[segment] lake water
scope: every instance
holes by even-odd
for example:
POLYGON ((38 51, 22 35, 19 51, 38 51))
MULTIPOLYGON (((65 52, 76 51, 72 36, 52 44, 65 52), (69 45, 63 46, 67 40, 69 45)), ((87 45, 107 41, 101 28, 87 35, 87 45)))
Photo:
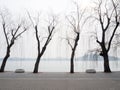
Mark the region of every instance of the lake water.
MULTIPOLYGON (((39 72, 69 72, 70 66, 70 62, 68 61, 53 61, 55 60, 51 61, 44 61, 44 60, 40 62, 39 68, 39 72)), ((33 60, 28 60, 30 61, 24 60, 26 61, 18 60, 12 60, 14 61, 10 60, 9 62, 9 59, 6 65, 5 71, 15 71, 17 69, 25 69, 25 71, 32 72, 33 70, 34 65, 35 61, 33 60)), ((103 71, 103 61, 75 61, 75 72, 85 72, 86 69, 96 69, 96 71, 103 71)), ((120 71, 120 61, 110 61, 110 66, 112 71, 120 71)), ((1 64, 2 60, 1 62, 0 60, 0 66, 1 64)))

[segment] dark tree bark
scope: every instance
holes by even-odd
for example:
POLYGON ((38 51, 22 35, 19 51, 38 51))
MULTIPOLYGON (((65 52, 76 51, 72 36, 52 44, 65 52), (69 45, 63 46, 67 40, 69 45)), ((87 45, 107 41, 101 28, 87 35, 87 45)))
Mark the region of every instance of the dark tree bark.
POLYGON ((109 60, 108 53, 110 49, 113 38, 117 29, 119 25, 119 19, 118 21, 119 17, 117 9, 118 5, 119 4, 114 4, 116 3, 112 0, 111 1, 111 2, 113 6, 112 5, 113 9, 113 10, 109 16, 109 12, 108 14, 109 11, 106 6, 106 5, 105 3, 106 12, 103 12, 103 14, 101 9, 102 1, 102 0, 101 1, 98 8, 98 13, 99 19, 98 19, 101 26, 102 32, 102 41, 99 41, 97 38, 97 41, 101 47, 101 51, 102 50, 100 54, 103 58, 104 60, 104 72, 108 73, 112 72, 111 71, 109 64, 109 60), (112 35, 110 36, 110 40, 108 41, 108 45, 106 45, 106 40, 105 42, 106 38, 106 33, 107 35, 106 31, 110 29, 108 28, 112 26, 110 25, 114 25, 111 27, 113 27, 112 31, 112 35), (107 21, 105 22, 103 18, 106 18, 107 21), (114 22, 113 20, 114 17, 114 22))
MULTIPOLYGON (((30 19, 35 30, 35 32, 37 43, 37 57, 34 67, 33 73, 38 73, 39 65, 41 59, 44 54, 44 52, 45 52, 48 45, 52 39, 53 32, 55 28, 56 19, 53 15, 52 20, 52 22, 51 20, 48 26, 48 36, 45 38, 47 38, 44 45, 43 46, 41 50, 40 49, 41 46, 40 45, 41 41, 40 43, 40 37, 38 31, 38 23, 40 22, 37 22, 35 23, 37 24, 33 23, 33 21, 28 11, 28 15, 30 19), (35 24, 35 25, 34 26, 34 24, 35 24)), ((37 17, 38 21, 39 21, 39 17, 37 17)))
POLYGON ((42 56, 38 55, 37 58, 34 68, 33 74, 34 73, 38 73, 39 64, 41 57, 42 56))
POLYGON ((44 53, 46 49, 47 43, 42 49, 41 53, 38 54, 37 59, 35 64, 33 73, 38 73, 39 64, 42 56, 43 56, 44 53))
POLYGON ((104 54, 103 59, 104 57, 104 72, 111 72, 109 64, 109 59, 108 54, 104 54))
POLYGON ((73 42, 73 44, 70 39, 72 39, 68 37, 66 40, 67 40, 70 47, 71 47, 72 53, 71 51, 70 64, 70 73, 74 73, 74 62, 75 54, 78 43, 80 36, 83 25, 84 27, 85 21, 88 19, 84 17, 83 17, 85 13, 85 10, 81 9, 80 8, 78 4, 79 3, 74 2, 75 6, 76 6, 76 10, 74 15, 70 15, 67 17, 66 17, 69 23, 74 35, 76 36, 72 38, 73 42))
POLYGON ((14 43, 14 42, 9 45, 11 46, 7 46, 7 49, 6 54, 2 62, 1 69, 0 67, 0 72, 4 72, 5 67, 7 60, 10 56, 10 50, 11 48, 14 43))
POLYGON ((73 46, 71 56, 71 60, 70 63, 71 61, 70 68, 70 73, 74 73, 74 59, 76 48, 78 44, 79 38, 79 34, 78 32, 75 40, 74 48, 73 46))
POLYGON ((37 24, 35 27, 35 32, 37 43, 38 47, 37 48, 38 52, 36 53, 38 53, 35 65, 33 73, 38 73, 38 69, 41 56, 40 55, 40 42, 39 38, 37 24))
POLYGON ((38 73, 39 64, 42 56, 43 56, 44 52, 45 52, 46 48, 49 43, 51 39, 50 38, 52 34, 52 33, 51 31, 51 35, 49 35, 48 39, 47 39, 45 44, 42 49, 42 51, 38 54, 37 59, 35 64, 33 73, 38 73))
POLYGON ((23 31, 20 31, 21 28, 22 30, 22 25, 21 27, 22 23, 17 26, 17 28, 10 28, 9 27, 10 31, 8 30, 7 32, 8 27, 7 29, 5 18, 4 20, 5 16, 3 16, 2 12, 1 14, 2 22, 2 26, 6 41, 7 45, 6 50, 7 48, 6 53, 5 57, 4 57, 1 65, 0 72, 4 72, 4 71, 6 64, 7 61, 10 56, 12 46, 15 44, 15 40, 23 34, 27 29, 28 28, 24 27, 23 31), (11 38, 8 37, 10 34, 11 38), (8 33, 8 31, 9 31, 9 32, 8 33))
MULTIPOLYGON (((43 47, 41 53, 40 50, 38 50, 38 54, 37 59, 35 64, 33 73, 38 73, 39 64, 42 56, 43 56, 44 52, 45 52, 46 48, 51 40, 52 38, 52 34, 55 28, 53 25, 52 30, 50 30, 50 26, 48 26, 48 31, 50 31, 49 36, 48 36, 46 41, 43 47)), ((39 39, 36 38, 38 43, 39 46, 40 44, 40 43, 39 39)), ((37 32, 36 35, 38 37, 37 35, 39 34, 37 32)), ((40 48, 38 45, 38 49, 40 48)))

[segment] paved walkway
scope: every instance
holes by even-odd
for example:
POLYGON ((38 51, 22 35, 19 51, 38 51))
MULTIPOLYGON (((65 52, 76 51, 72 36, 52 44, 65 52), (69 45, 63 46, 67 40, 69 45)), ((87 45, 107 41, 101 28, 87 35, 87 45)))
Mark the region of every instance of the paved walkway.
POLYGON ((98 73, 94 74, 78 73, 73 74, 65 73, 40 73, 36 74, 30 73, 20 73, 6 72, 4 73, 0 73, 0 90, 120 90, 120 72, 108 73, 98 73))

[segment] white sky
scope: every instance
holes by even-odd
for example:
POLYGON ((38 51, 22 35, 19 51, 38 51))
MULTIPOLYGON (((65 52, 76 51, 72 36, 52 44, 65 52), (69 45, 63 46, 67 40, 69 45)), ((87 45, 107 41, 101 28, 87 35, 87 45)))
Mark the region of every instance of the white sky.
MULTIPOLYGON (((33 13, 41 12, 41 13, 45 12, 45 13, 50 13, 53 12, 53 13, 58 14, 60 13, 61 14, 62 13, 64 15, 64 13, 70 12, 68 12, 73 10, 73 8, 75 9, 74 7, 76 7, 74 6, 73 1, 75 1, 78 2, 78 4, 80 4, 80 7, 84 8, 90 5, 90 1, 92 1, 92 0, 0 0, 0 8, 7 8, 10 11, 10 13, 18 13, 19 16, 19 13, 21 13, 21 15, 24 15, 23 12, 26 12, 26 10, 30 11, 30 14, 32 11, 33 13)), ((35 51, 36 52, 36 48, 34 44, 31 47, 32 48, 32 53, 29 46, 28 45, 22 47, 19 45, 18 42, 15 43, 15 46, 16 48, 12 48, 13 52, 15 52, 16 50, 18 51, 18 56, 20 53, 21 52, 21 56, 23 54, 23 52, 25 53, 28 54, 29 51, 29 56, 32 56, 33 54, 36 55, 35 51), (25 48, 27 52, 24 52, 25 51, 25 48), (21 50, 17 50, 17 49, 21 49, 21 50), (21 48, 24 48, 24 49, 21 49, 21 48), (19 48, 20 46, 21 48, 19 48), (20 51, 23 50, 23 51, 20 51), (18 48, 17 48, 18 47, 18 48)), ((51 50, 52 50, 53 53, 52 52, 53 56, 56 56, 56 54, 58 53, 58 50, 56 51, 56 48, 58 49, 59 48, 60 49, 59 44, 61 44, 58 42, 57 44, 54 44, 54 43, 56 43, 55 41, 54 43, 52 42, 50 45, 51 45, 52 48, 53 46, 56 47, 54 48, 55 50, 53 50, 53 48, 51 49, 51 48, 47 48, 47 50, 46 50, 46 56, 52 56, 52 55, 50 55, 51 54, 51 50), (48 53, 48 52, 50 52, 48 53), (53 44, 52 43, 53 43, 53 44), (57 46, 58 45, 58 46, 57 46), (48 55, 47 55, 48 54, 48 55)), ((64 49, 64 50, 69 50, 67 48, 70 48, 67 46, 65 47, 64 44, 63 45, 61 45, 62 50, 64 49)), ((30 42, 28 42, 29 40, 27 39, 27 36, 26 37, 27 44, 30 43, 30 44, 34 42, 31 42, 31 41, 35 41, 30 39, 30 42)), ((64 51, 59 52, 59 53, 61 53, 62 56, 66 56, 66 54, 63 53, 64 51), (63 54, 64 54, 64 55, 63 54)), ((20 40, 19 43, 22 42, 22 39, 20 38, 20 40)), ((80 50, 80 49, 78 49, 78 51, 85 51, 85 50, 80 50)), ((6 51, 4 50, 4 53, 3 52, 0 53, 5 54, 6 51)), ((28 33, 23 35, 30 35, 28 33)), ((17 55, 14 54, 14 56, 17 56, 17 55)), ((2 45, 5 43, 4 41, 2 45)), ((62 42, 65 43, 66 41, 62 42)), ((35 38, 32 38, 35 39, 35 38)), ((23 45, 21 44, 21 45, 23 45)), ((79 48, 79 46, 78 47, 79 48)), ((65 52, 65 53, 67 53, 65 52)), ((16 15, 16 14, 15 14, 16 15)), ((33 35, 33 34, 32 34, 33 35)), ((54 41, 54 40, 53 40, 54 41)), ((87 45, 87 44, 86 44, 87 45)), ((1 46, 2 47, 2 46, 1 46)), ((83 47, 83 46, 82 46, 83 47)), ((71 50, 71 49, 70 50, 71 50)), ((78 52, 79 53, 79 52, 78 52)), ((17 54, 17 53, 16 53, 17 54)), ((59 56, 58 57, 59 57, 59 56)))
POLYGON ((21 11, 19 12, 26 10, 26 9, 30 11, 46 11, 44 12, 53 11, 55 13, 65 12, 69 10, 67 9, 71 9, 70 8, 68 8, 72 6, 72 2, 75 1, 81 3, 81 7, 85 7, 88 6, 88 5, 90 1, 91 0, 0 0, 0 7, 4 7, 9 9, 13 12, 17 12, 21 11))

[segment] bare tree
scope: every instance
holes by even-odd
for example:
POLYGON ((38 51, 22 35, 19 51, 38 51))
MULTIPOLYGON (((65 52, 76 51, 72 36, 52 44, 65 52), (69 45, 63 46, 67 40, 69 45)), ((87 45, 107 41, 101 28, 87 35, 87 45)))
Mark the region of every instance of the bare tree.
POLYGON ((3 57, 3 61, 1 65, 0 72, 4 72, 5 66, 7 61, 10 56, 11 49, 15 43, 16 39, 17 41, 19 37, 24 33, 25 33, 25 31, 29 28, 25 26, 24 26, 23 22, 22 22, 16 25, 18 26, 15 26, 15 23, 12 28, 11 23, 8 24, 7 22, 9 22, 5 18, 7 17, 1 12, 0 14, 2 22, 2 27, 5 38, 7 45, 6 50, 7 48, 6 53, 6 54, 4 58, 3 57))
POLYGON ((86 20, 83 19, 85 12, 85 8, 83 11, 81 8, 81 11, 79 6, 75 1, 74 3, 76 6, 76 11, 72 13, 75 15, 70 15, 66 17, 70 25, 70 26, 72 29, 74 36, 73 38, 69 38, 69 37, 66 39, 68 43, 71 48, 72 52, 71 54, 70 65, 70 73, 74 73, 74 64, 75 52, 78 44, 79 38, 80 40, 80 35, 82 28, 85 23, 84 21, 86 20))
POLYGON ((32 18, 28 12, 28 15, 31 21, 35 31, 35 34, 37 42, 37 51, 38 49, 37 53, 37 57, 34 68, 33 73, 38 73, 39 64, 42 56, 43 56, 44 53, 48 45, 52 39, 53 35, 56 25, 56 17, 54 16, 51 17, 53 18, 49 21, 49 25, 47 27, 47 35, 46 40, 43 46, 41 46, 41 42, 40 38, 44 38, 45 37, 41 37, 39 34, 39 30, 38 26, 39 20, 39 14, 37 18, 38 21, 35 23, 34 23, 32 18))
POLYGON ((110 1, 109 4, 107 0, 104 2, 102 1, 104 0, 100 0, 97 10, 97 14, 98 16, 97 21, 99 22, 101 29, 102 33, 101 34, 101 38, 102 36, 101 41, 98 36, 97 38, 97 42, 100 46, 101 47, 101 51, 100 55, 104 58, 104 72, 111 72, 111 70, 109 64, 109 60, 108 53, 111 47, 112 41, 117 29, 118 29, 119 24, 120 20, 120 17, 118 8, 119 4, 113 0, 108 0, 110 1), (107 35, 109 35, 110 38, 107 42, 106 40, 108 39, 107 35), (110 31, 111 33, 111 34, 109 33, 110 31))

